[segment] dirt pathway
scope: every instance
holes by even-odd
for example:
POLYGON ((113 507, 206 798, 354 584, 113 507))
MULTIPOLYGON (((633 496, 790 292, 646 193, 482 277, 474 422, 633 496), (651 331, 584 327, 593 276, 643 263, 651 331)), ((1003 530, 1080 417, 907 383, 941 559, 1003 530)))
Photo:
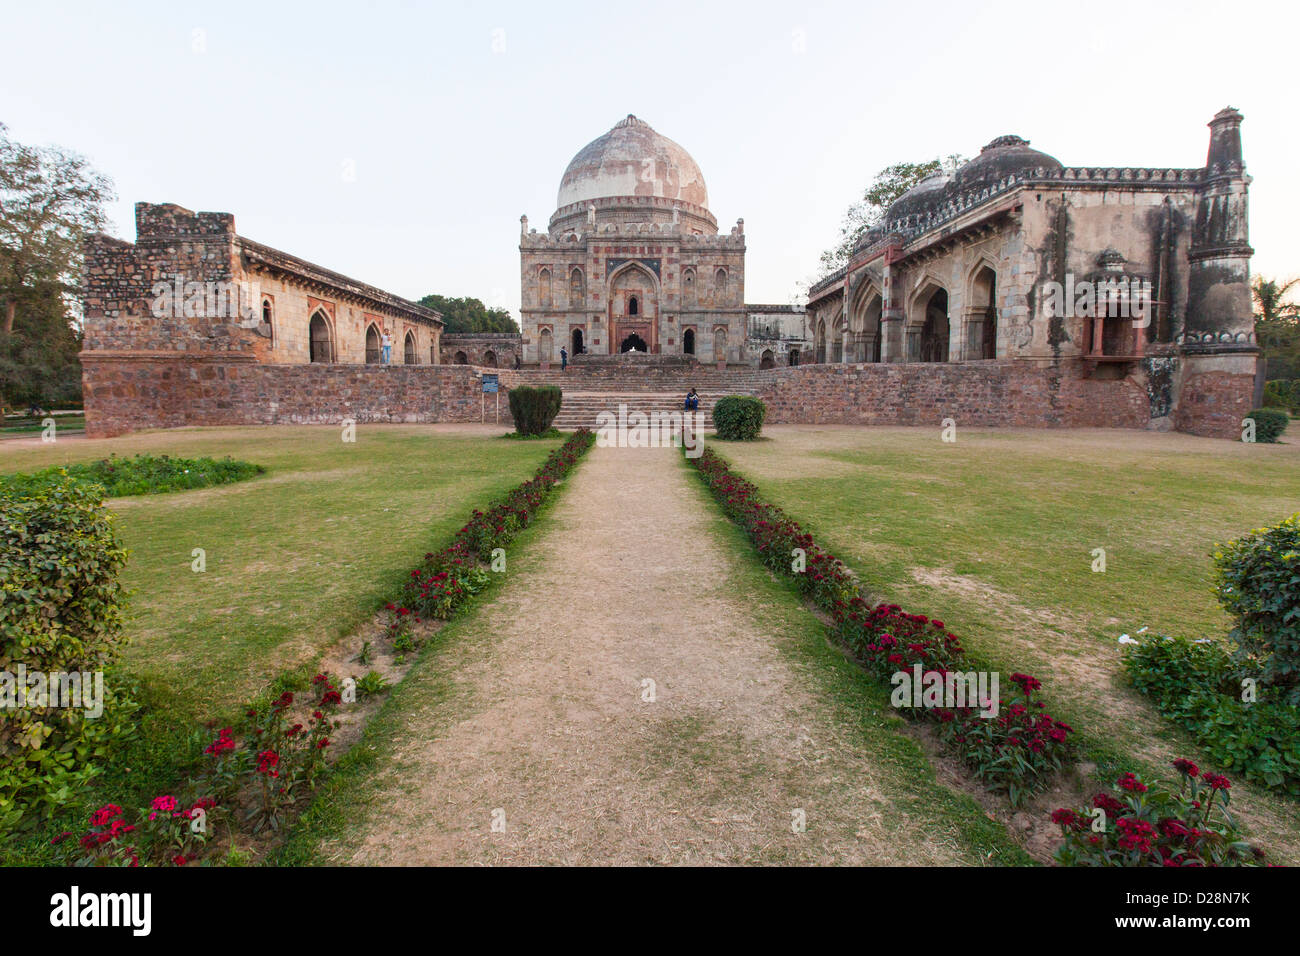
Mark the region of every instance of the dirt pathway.
POLYGON ((428 656, 401 689, 402 724, 360 803, 362 817, 321 847, 325 860, 363 864, 903 863, 920 865, 974 862, 948 827, 931 827, 924 813, 907 813, 927 784, 880 764, 864 741, 862 725, 838 708, 783 639, 804 613, 743 592, 739 554, 718 537, 719 519, 673 449, 595 449, 575 474, 552 514, 555 520, 510 567, 511 579, 437 652, 428 656), (806 817, 806 831, 795 832, 798 810, 806 817))

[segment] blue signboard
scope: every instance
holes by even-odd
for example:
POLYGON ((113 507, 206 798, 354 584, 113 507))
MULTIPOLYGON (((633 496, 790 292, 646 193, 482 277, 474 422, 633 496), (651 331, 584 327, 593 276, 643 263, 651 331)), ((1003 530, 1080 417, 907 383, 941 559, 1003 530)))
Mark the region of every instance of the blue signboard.
POLYGON ((482 375, 482 391, 485 393, 497 393, 499 390, 499 376, 496 374, 485 374, 482 375))

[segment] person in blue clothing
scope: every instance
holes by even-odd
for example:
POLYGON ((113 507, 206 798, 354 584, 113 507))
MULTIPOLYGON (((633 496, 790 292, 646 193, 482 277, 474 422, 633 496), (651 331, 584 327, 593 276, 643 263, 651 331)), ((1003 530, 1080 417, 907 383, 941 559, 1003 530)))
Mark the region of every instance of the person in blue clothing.
POLYGON ((562 371, 566 370, 567 366, 568 354, 566 348, 562 346, 560 350, 561 366, 562 371))
POLYGON ((697 410, 699 406, 699 398, 696 391, 693 387, 688 393, 684 402, 684 410, 697 410))

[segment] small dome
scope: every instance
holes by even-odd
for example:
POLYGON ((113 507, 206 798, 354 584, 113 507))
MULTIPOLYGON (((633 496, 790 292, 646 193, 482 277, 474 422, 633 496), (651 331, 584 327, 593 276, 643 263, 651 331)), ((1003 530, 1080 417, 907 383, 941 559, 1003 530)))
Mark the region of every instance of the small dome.
POLYGON ((891 223, 908 216, 921 213, 939 204, 941 197, 952 181, 952 175, 941 169, 931 173, 907 191, 890 205, 884 218, 885 223, 891 223))
POLYGON ((965 191, 998 181, 1012 174, 1038 168, 1057 170, 1063 168, 1062 164, 1052 156, 1029 147, 1029 141, 1015 135, 1004 135, 998 137, 985 146, 977 157, 960 167, 954 175, 954 182, 957 189, 965 191))
POLYGON ((679 200, 706 208, 708 204, 707 189, 700 169, 690 155, 678 144, 653 130, 646 122, 630 114, 606 133, 590 143, 577 154, 565 170, 558 193, 557 206, 561 208, 574 203, 603 198, 625 196, 653 196, 679 200))

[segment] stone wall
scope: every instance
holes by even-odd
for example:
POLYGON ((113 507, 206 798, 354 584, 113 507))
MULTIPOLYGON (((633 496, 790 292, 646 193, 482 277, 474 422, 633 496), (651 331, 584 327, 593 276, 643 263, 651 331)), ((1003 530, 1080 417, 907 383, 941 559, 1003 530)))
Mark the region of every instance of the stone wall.
POLYGON ((518 333, 443 333, 440 346, 442 364, 463 364, 512 369, 517 354, 522 359, 522 336, 518 333))
MULTIPOLYGON (((427 423, 480 421, 481 408, 486 408, 486 422, 494 421, 494 395, 481 396, 480 370, 470 366, 401 366, 314 364, 271 365, 236 356, 100 356, 83 354, 87 436, 110 437, 141 428, 226 425, 337 424, 346 419, 364 422, 427 423)), ((514 372, 492 370, 501 377, 500 422, 510 427, 508 392, 514 381, 514 372)))
POLYGON ((1150 406, 1144 387, 1136 380, 1105 381, 1082 378, 1077 370, 1048 368, 1021 362, 989 361, 958 364, 909 364, 817 365, 780 368, 765 373, 755 393, 769 405, 767 422, 781 424, 939 425, 945 417, 954 419, 959 426, 1008 427, 1109 427, 1144 428, 1151 421, 1150 406))

